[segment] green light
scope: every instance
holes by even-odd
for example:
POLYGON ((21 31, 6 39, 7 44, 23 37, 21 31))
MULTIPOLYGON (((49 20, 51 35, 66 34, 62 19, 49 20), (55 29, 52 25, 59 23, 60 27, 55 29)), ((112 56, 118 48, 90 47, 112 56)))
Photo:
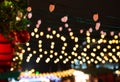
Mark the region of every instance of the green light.
POLYGON ((36 74, 40 74, 39 71, 36 71, 35 75, 36 74))

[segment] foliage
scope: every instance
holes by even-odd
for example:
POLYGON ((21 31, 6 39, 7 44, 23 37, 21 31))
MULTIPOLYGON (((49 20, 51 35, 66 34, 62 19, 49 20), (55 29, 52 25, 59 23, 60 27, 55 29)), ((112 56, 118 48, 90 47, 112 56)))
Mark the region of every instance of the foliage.
POLYGON ((27 1, 25 0, 0 0, 0 33, 1 33, 6 36, 8 36, 11 31, 15 31, 14 32, 22 30, 26 30, 26 26, 29 22, 29 21, 26 16, 27 16, 27 9, 26 11, 27 5, 27 1))

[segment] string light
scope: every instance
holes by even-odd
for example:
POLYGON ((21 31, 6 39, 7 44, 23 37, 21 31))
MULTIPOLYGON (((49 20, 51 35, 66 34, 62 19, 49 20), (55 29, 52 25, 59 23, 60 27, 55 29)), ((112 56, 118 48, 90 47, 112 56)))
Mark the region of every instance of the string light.
MULTIPOLYGON (((53 27, 48 27, 46 32, 41 31, 40 32, 38 28, 34 28, 32 33, 31 31, 31 37, 37 39, 38 43, 38 45, 37 46, 39 51, 37 51, 33 49, 30 47, 31 45, 28 41, 26 44, 27 48, 26 48, 28 52, 32 51, 32 54, 36 54, 40 53, 39 57, 36 59, 36 63, 39 63, 40 59, 44 57, 46 54, 47 58, 44 60, 47 64, 48 63, 51 61, 53 61, 55 64, 61 61, 65 64, 68 62, 75 63, 74 59, 76 59, 80 60, 80 64, 86 63, 90 64, 93 63, 98 64, 98 62, 102 63, 106 63, 106 61, 111 62, 116 61, 114 62, 118 62, 119 59, 116 57, 120 57, 120 56, 119 52, 117 52, 120 48, 118 45, 120 43, 118 35, 115 34, 115 32, 110 32, 110 39, 105 39, 108 37, 108 33, 99 29, 100 27, 100 23, 101 22, 96 22, 95 29, 91 28, 93 27, 88 28, 88 30, 81 29, 79 30, 80 34, 79 36, 75 35, 75 33, 71 30, 73 29, 68 26, 70 26, 67 21, 68 21, 68 17, 66 16, 65 16, 61 18, 61 22, 65 23, 63 27, 61 26, 56 29, 51 28, 53 27), (101 30, 96 32, 98 32, 100 36, 96 38, 97 37, 92 37, 94 32, 94 30, 101 30), (81 42, 81 38, 78 37, 80 37, 84 34, 81 33, 85 33, 84 38, 85 36, 85 41, 84 39, 85 44, 78 43, 81 42), (48 41, 47 46, 48 49, 44 49, 44 45, 47 40, 48 41), (69 49, 69 45, 72 45, 68 42, 70 42, 73 44, 71 50, 72 51, 68 51, 69 49), (60 51, 58 50, 57 52, 57 47, 55 47, 59 45, 61 46, 60 51), (68 33, 69 34, 62 34, 65 29, 68 33), (56 39, 58 39, 60 43, 61 44, 57 44, 56 39), (112 57, 112 59, 108 60, 109 57, 112 57), (44 43, 43 37, 46 40, 44 43), (71 29, 69 32, 68 28, 70 28, 71 29), (51 59, 54 57, 56 59, 51 59), (113 53, 117 53, 115 54, 113 55, 113 53), (103 43, 104 45, 104 46, 102 45, 103 43), (117 55, 118 56, 114 56, 115 55, 117 55), (115 45, 114 47, 112 46, 115 45), (97 53, 98 52, 100 53, 97 53)), ((34 55, 30 56, 26 59, 26 62, 30 62, 31 57, 34 55)), ((38 24, 40 25, 42 21, 40 20, 38 20, 37 23, 38 24)), ((95 19, 94 17, 94 22, 95 20, 97 21, 98 19, 99 18, 95 19)))

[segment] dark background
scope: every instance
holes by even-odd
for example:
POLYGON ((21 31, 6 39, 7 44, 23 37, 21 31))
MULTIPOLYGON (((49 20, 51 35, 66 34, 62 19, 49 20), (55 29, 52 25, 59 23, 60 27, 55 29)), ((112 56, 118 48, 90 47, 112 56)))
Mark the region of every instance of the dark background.
MULTIPOLYGON (((94 20, 93 22, 92 17, 94 13, 98 13, 99 15, 99 20, 101 23, 101 29, 103 29, 107 32, 113 31, 118 32, 120 31, 120 1, 118 0, 29 0, 28 3, 32 8, 32 12, 33 16, 31 20, 31 26, 28 30, 30 31, 28 32, 32 32, 34 27, 35 27, 37 20, 40 19, 43 21, 41 25, 40 30, 41 32, 41 30, 45 32, 47 28, 48 27, 52 27, 55 29, 60 26, 64 25, 64 24, 60 22, 60 18, 66 15, 69 17, 68 22, 72 30, 75 34, 75 36, 78 36, 79 34, 79 30, 81 29, 88 30, 89 27, 94 27, 95 25, 94 20), (55 4, 55 9, 51 14, 49 11, 49 4, 52 4, 50 3, 55 4)), ((30 63, 26 63, 26 57, 28 54, 28 52, 26 52, 24 56, 23 65, 23 70, 27 69, 31 69, 34 68, 42 72, 51 71, 64 70, 70 68, 70 62, 69 62, 66 64, 62 64, 61 62, 57 64, 53 64, 53 62, 47 64, 44 62, 45 58, 38 64, 35 63, 36 57, 33 57, 33 58, 30 63)), ((81 36, 79 36, 79 46, 80 44, 81 46, 85 39, 85 35, 84 34, 81 36)), ((30 40, 31 44, 31 47, 37 48, 34 46, 38 44, 35 44, 37 40, 33 38, 30 40)), ((68 40, 69 46, 70 49, 67 52, 69 53, 74 43, 68 40)), ((98 38, 99 36, 99 34, 95 34, 98 32, 94 32, 92 37, 94 37, 98 38)), ((66 36, 66 37, 68 36, 65 30, 62 34, 66 36)), ((54 41, 58 42, 58 44, 62 42, 54 38, 54 41)), ((44 49, 47 48, 47 47, 49 43, 47 44, 44 44, 44 49)), ((61 46, 57 45, 56 49, 60 49, 61 46)), ((42 40, 46 43, 48 42, 46 39, 45 39, 42 40)))

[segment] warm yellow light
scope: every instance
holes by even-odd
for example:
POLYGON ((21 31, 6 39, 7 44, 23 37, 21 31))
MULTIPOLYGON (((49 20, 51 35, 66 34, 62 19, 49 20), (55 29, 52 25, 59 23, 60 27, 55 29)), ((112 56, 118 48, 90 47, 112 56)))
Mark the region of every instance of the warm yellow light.
POLYGON ((112 63, 114 61, 111 59, 109 59, 109 62, 112 63))
POLYGON ((41 58, 44 56, 41 54, 38 56, 41 58))
POLYGON ((109 44, 112 44, 112 42, 113 41, 109 40, 109 44))
POLYGON ((115 40, 115 43, 118 44, 120 42, 117 40, 115 40))
POLYGON ((43 46, 40 44, 37 46, 40 48, 43 46))
POLYGON ((76 47, 73 47, 73 51, 76 51, 77 50, 76 47))
POLYGON ((114 48, 113 47, 112 52, 116 52, 116 49, 114 48))
POLYGON ((51 50, 50 49, 50 53, 53 53, 55 51, 51 50))
POLYGON ((40 36, 43 36, 44 34, 44 32, 40 32, 40 36))
POLYGON ((39 56, 36 60, 36 63, 39 63, 40 59, 39 56))
POLYGON ((56 34, 56 30, 53 30, 52 33, 54 36, 56 34))
POLYGON ((83 48, 83 51, 86 52, 87 50, 87 48, 83 48))
POLYGON ((50 35, 48 34, 46 34, 46 38, 49 39, 50 37, 50 35))
POLYGON ((64 64, 66 64, 66 61, 63 61, 64 64))
POLYGON ((95 57, 100 61, 102 61, 102 60, 99 56, 95 57))
POLYGON ((71 53, 73 56, 75 52, 73 51, 71 53))
POLYGON ((95 52, 94 54, 92 51, 91 56, 95 57, 95 52))
POLYGON ((90 37, 86 37, 87 40, 90 40, 90 37))
POLYGON ((61 36, 61 40, 64 41, 66 41, 66 38, 63 36, 61 36))
POLYGON ((66 56, 69 54, 65 53, 63 54, 66 56))
POLYGON ((29 62, 30 60, 31 59, 26 59, 26 62, 29 62))
POLYGON ((61 59, 64 57, 61 55, 58 57, 61 59))
POLYGON ((117 41, 113 39, 112 42, 113 44, 117 41))
POLYGON ((51 45, 55 45, 55 42, 51 42, 51 45))
POLYGON ((97 45, 97 49, 100 49, 101 48, 100 45, 97 45))
POLYGON ((87 39, 87 43, 90 43, 90 39, 87 39))
POLYGON ((110 49, 111 47, 111 45, 108 45, 107 48, 110 49))
POLYGON ((78 37, 75 37, 75 42, 78 42, 78 37))
POLYGON ((90 45, 85 46, 89 49, 90 47, 90 45))
POLYGON ((92 62, 88 61, 86 62, 89 64, 92 62))
POLYGON ((53 58, 53 55, 50 55, 50 58, 53 58))
POLYGON ((107 43, 107 40, 103 40, 103 43, 107 43))
POLYGON ((33 32, 31 32, 31 36, 34 36, 36 34, 33 32))
POLYGON ((51 45, 51 49, 54 49, 54 45, 51 45))
POLYGON ((101 36, 102 40, 105 36, 103 33, 101 36))
POLYGON ((77 57, 78 55, 78 53, 74 53, 74 56, 77 57))
POLYGON ((78 48, 80 46, 77 44, 75 44, 75 47, 78 48))
POLYGON ((117 56, 120 56, 120 52, 117 52, 117 56))
POLYGON ((39 52, 42 52, 42 48, 41 49, 40 47, 39 52))
POLYGON ((58 61, 54 61, 55 65, 57 62, 58 61))
POLYGON ((88 30, 86 33, 86 36, 90 36, 90 32, 88 30))
POLYGON ((73 32, 69 32, 69 35, 72 36, 73 36, 73 32))
POLYGON ((36 54, 38 52, 34 50, 33 53, 34 54, 36 54))
POLYGON ((93 62, 96 64, 99 62, 96 60, 93 62))
POLYGON ((49 52, 45 51, 44 50, 44 54, 47 54, 49 52))
POLYGON ((30 51, 32 49, 29 47, 28 46, 27 51, 30 51))
POLYGON ((67 43, 64 43, 65 48, 67 45, 67 43))
POLYGON ((107 52, 107 49, 105 48, 102 49, 104 50, 102 51, 107 52))
POLYGON ((72 41, 75 37, 73 36, 71 36, 72 41))
POLYGON ((60 38, 60 34, 56 34, 56 37, 59 38, 60 38))
POLYGON ((116 50, 117 48, 119 51, 120 47, 120 46, 116 46, 116 50))
POLYGON ((67 57, 70 59, 73 57, 69 56, 67 57))
POLYGON ((59 54, 56 52, 53 54, 56 56, 59 54))
POLYGON ((35 38, 39 38, 39 34, 37 34, 36 33, 35 38))
POLYGON ((93 50, 95 53, 97 49, 95 48, 93 48, 93 50))
POLYGON ((106 56, 104 56, 104 58, 107 62, 108 61, 108 57, 106 56))
POLYGON ((86 59, 82 59, 83 62, 86 62, 86 59))
POLYGON ((81 56, 78 56, 78 59, 81 59, 81 56))
POLYGON ((118 35, 114 35, 114 39, 118 39, 118 35))
POLYGON ((34 31, 35 33, 38 32, 38 28, 34 28, 34 31))
POLYGON ((65 59, 68 63, 69 59, 68 58, 65 59))
POLYGON ((103 65, 105 62, 105 60, 102 60, 103 65))
POLYGON ((107 54, 110 56, 112 56, 112 53, 110 52, 107 54))
POLYGON ((89 56, 87 56, 86 59, 89 60, 89 56))
POLYGON ((64 47, 63 45, 62 50, 65 50, 65 46, 64 47))
POLYGON ((47 58, 45 61, 47 64, 50 60, 50 58, 47 58))
POLYGON ((26 46, 29 46, 31 44, 27 42, 26 41, 26 46))
POLYGON ((92 42, 95 43, 96 41, 96 39, 92 39, 92 42))
POLYGON ((51 36, 48 38, 53 39, 53 35, 49 35, 51 36))
POLYGON ((99 39, 101 40, 98 40, 98 44, 101 44, 103 41, 103 39, 99 39))
POLYGON ((81 61, 78 63, 83 64, 83 62, 81 61))
POLYGON ((15 68, 11 68, 10 71, 13 71, 14 69, 15 68))
POLYGON ((94 62, 94 59, 92 57, 91 62, 94 62))
POLYGON ((66 52, 62 50, 61 53, 64 54, 66 52))

